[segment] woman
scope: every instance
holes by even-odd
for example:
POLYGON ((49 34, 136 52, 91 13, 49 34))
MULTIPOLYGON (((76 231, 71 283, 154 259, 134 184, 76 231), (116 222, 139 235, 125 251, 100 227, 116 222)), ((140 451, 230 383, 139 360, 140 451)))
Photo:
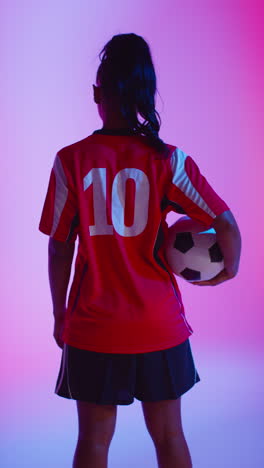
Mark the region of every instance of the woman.
POLYGON ((195 161, 178 147, 164 143, 159 137, 160 124, 155 106, 156 77, 148 45, 143 38, 134 34, 118 34, 105 45, 94 88, 94 99, 103 122, 103 128, 95 131, 85 139, 61 149, 56 155, 39 226, 40 231, 49 235, 49 273, 55 321, 54 338, 63 351, 55 392, 60 396, 76 400, 79 425, 78 441, 73 462, 73 468, 95 467, 106 468, 109 448, 114 433, 118 405, 131 405, 136 397, 141 402, 146 425, 155 446, 159 468, 192 466, 191 457, 183 432, 181 417, 181 396, 201 380, 193 361, 189 338, 193 331, 186 318, 179 287, 164 255, 164 242, 168 228, 165 218, 169 211, 184 213, 208 227, 214 227, 225 261, 225 269, 211 281, 196 283, 200 285, 215 285, 232 278, 237 274, 241 247, 240 233, 235 220, 227 204, 216 193, 201 173, 195 161), (65 303, 75 243, 78 235, 79 241, 74 277, 67 307, 65 303), (138 119, 138 114, 145 119, 142 124, 138 119))

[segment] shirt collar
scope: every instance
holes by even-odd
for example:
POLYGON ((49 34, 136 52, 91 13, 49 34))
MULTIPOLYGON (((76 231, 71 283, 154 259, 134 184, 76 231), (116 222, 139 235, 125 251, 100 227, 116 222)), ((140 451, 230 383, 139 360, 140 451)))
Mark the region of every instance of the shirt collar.
POLYGON ((93 134, 97 134, 112 135, 128 136, 132 135, 136 135, 136 131, 130 128, 125 128, 113 129, 103 128, 94 131, 93 134))

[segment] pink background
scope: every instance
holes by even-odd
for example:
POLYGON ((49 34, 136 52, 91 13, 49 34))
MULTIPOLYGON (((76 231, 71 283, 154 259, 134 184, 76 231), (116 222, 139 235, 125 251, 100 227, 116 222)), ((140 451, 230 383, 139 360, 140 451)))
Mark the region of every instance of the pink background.
MULTIPOLYGON (((5 416, 3 433, 4 467, 71 466, 77 433, 77 415, 74 401, 61 398, 53 393, 59 369, 61 350, 54 342, 52 306, 48 280, 48 237, 37 231, 50 173, 56 152, 63 147, 84 138, 103 125, 93 100, 92 85, 100 62, 98 55, 105 43, 115 34, 133 32, 143 36, 150 46, 157 76, 156 107, 162 119, 160 135, 166 142, 177 146, 192 156, 213 188, 228 204, 238 223, 242 238, 242 252, 238 276, 216 287, 196 287, 178 278, 188 320, 194 331, 190 341, 201 382, 183 396, 183 424, 195 468, 264 467, 263 453, 259 445, 263 406, 260 396, 263 391, 263 240, 264 236, 263 207, 263 104, 264 100, 263 81, 263 1, 181 1, 167 0, 155 2, 148 0, 125 2, 120 0, 54 1, 13 1, 3 2, 0 24, 2 51, 1 98, 3 113, 1 132, 2 267, 1 281, 2 315, 1 329, 2 377, 2 412, 5 416)), ((145 427, 139 401, 129 407, 118 407, 118 422, 109 457, 109 467, 133 466, 156 467, 154 448, 145 427), (136 437, 132 442, 127 432, 133 428, 136 437)), ((170 212, 168 218, 169 224, 180 216, 170 212)))

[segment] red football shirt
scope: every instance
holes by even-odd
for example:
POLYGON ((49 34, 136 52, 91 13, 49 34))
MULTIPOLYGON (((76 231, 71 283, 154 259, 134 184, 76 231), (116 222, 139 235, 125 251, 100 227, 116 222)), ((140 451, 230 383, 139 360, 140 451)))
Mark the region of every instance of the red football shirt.
POLYGON ((86 138, 59 150, 55 157, 39 227, 40 231, 59 241, 75 242, 78 236, 78 250, 75 265, 74 277, 70 290, 62 338, 64 342, 77 348, 106 353, 144 353, 173 347, 184 341, 194 332, 186 318, 181 295, 175 276, 165 259, 163 242, 169 229, 165 217, 169 211, 185 214, 209 227, 216 216, 230 208, 216 193, 201 173, 195 161, 178 147, 167 144, 171 156, 166 160, 160 159, 155 150, 147 144, 145 136, 103 129, 98 130, 86 138))

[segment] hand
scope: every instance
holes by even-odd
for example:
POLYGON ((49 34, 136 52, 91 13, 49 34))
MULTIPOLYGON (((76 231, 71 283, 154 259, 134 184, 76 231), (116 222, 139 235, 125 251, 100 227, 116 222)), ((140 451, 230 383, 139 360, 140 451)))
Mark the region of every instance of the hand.
POLYGON ((225 268, 213 278, 210 280, 205 281, 189 282, 192 284, 202 286, 208 285, 209 286, 214 286, 228 280, 233 278, 236 275, 234 274, 228 273, 226 269, 225 268))
POLYGON ((62 334, 64 326, 64 318, 63 320, 59 319, 56 319, 55 318, 53 335, 58 346, 62 349, 64 345, 64 343, 62 340, 62 334))

